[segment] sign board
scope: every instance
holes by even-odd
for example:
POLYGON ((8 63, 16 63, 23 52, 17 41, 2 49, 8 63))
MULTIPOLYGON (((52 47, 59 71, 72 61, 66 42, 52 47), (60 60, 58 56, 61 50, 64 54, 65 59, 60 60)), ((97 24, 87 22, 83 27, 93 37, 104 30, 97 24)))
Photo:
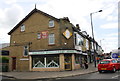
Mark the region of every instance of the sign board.
POLYGON ((113 50, 111 54, 111 58, 120 59, 120 49, 117 49, 113 50))
POLYGON ((44 31, 42 32, 41 33, 41 38, 44 38, 42 39, 48 38, 48 31, 44 31))
POLYGON ((76 53, 81 54, 81 52, 74 50, 56 50, 54 51, 43 51, 33 52, 29 52, 29 55, 36 55, 49 54, 53 54, 66 53, 76 53))
POLYGON ((68 40, 72 35, 72 34, 67 28, 63 34, 68 40))
POLYGON ((22 60, 26 61, 30 59, 26 58, 21 58, 20 60, 24 61, 22 60))
POLYGON ((119 58, 120 57, 119 53, 112 53, 111 57, 112 55, 112 58, 119 58))

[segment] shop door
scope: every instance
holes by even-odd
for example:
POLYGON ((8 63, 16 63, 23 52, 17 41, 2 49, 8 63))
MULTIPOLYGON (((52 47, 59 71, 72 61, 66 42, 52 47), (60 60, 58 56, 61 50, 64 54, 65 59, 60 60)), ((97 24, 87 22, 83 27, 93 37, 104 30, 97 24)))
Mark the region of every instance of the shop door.
POLYGON ((12 71, 16 70, 16 57, 13 57, 12 60, 12 71))
POLYGON ((64 56, 64 60, 65 64, 64 62, 65 66, 65 70, 72 70, 72 62, 71 55, 66 55, 64 56))

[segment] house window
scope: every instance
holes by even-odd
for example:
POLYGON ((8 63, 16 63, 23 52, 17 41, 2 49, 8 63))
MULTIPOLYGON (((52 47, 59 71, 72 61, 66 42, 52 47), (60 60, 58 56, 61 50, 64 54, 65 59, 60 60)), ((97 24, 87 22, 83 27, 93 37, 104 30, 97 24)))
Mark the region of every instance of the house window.
POLYGON ((49 33, 49 44, 55 44, 55 36, 52 32, 50 35, 49 33))
POLYGON ((25 31, 25 25, 23 25, 25 24, 21 25, 21 32, 25 31))
POLYGON ((77 34, 75 34, 75 45, 82 46, 84 42, 83 41, 83 37, 81 35, 77 34))
POLYGON ((41 39, 41 33, 37 33, 37 39, 41 39))
POLYGON ((24 51, 23 56, 28 56, 28 46, 24 46, 24 51))
POLYGON ((54 20, 49 20, 49 27, 54 27, 54 20))

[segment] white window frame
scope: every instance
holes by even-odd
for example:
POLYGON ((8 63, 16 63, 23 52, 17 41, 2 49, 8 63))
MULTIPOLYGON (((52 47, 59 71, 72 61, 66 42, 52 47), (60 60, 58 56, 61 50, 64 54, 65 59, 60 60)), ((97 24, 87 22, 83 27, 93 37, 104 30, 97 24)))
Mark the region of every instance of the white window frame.
POLYGON ((83 46, 79 43, 82 42, 83 42, 83 37, 81 35, 77 34, 76 34, 76 45, 81 46, 83 46))
POLYGON ((52 33, 50 34, 49 35, 49 45, 54 44, 55 44, 55 35, 56 34, 52 33), (51 41, 52 39, 52 43, 51 41))
POLYGON ((25 25, 23 24, 19 27, 21 27, 21 32, 24 32, 25 30, 25 25))
POLYGON ((54 20, 49 20, 49 27, 54 27, 54 20))
POLYGON ((41 33, 37 33, 37 39, 41 39, 41 33))
POLYGON ((47 65, 46 61, 47 59, 48 58, 44 57, 44 63, 39 60, 33 67, 33 68, 56 68, 60 67, 58 63, 57 63, 53 60, 51 60, 47 65), (37 65, 41 66, 43 67, 37 67, 37 65), (54 65, 51 67, 50 66, 50 65, 54 65))

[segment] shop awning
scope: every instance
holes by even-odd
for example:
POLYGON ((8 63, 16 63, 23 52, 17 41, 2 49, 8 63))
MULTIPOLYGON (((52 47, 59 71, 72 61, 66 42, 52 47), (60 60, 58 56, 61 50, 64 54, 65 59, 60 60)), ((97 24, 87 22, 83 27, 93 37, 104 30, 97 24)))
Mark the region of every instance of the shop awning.
POLYGON ((29 55, 37 55, 50 54, 57 54, 64 53, 62 54, 67 53, 73 53, 82 54, 82 52, 75 50, 54 50, 50 51, 41 51, 29 52, 29 55))

